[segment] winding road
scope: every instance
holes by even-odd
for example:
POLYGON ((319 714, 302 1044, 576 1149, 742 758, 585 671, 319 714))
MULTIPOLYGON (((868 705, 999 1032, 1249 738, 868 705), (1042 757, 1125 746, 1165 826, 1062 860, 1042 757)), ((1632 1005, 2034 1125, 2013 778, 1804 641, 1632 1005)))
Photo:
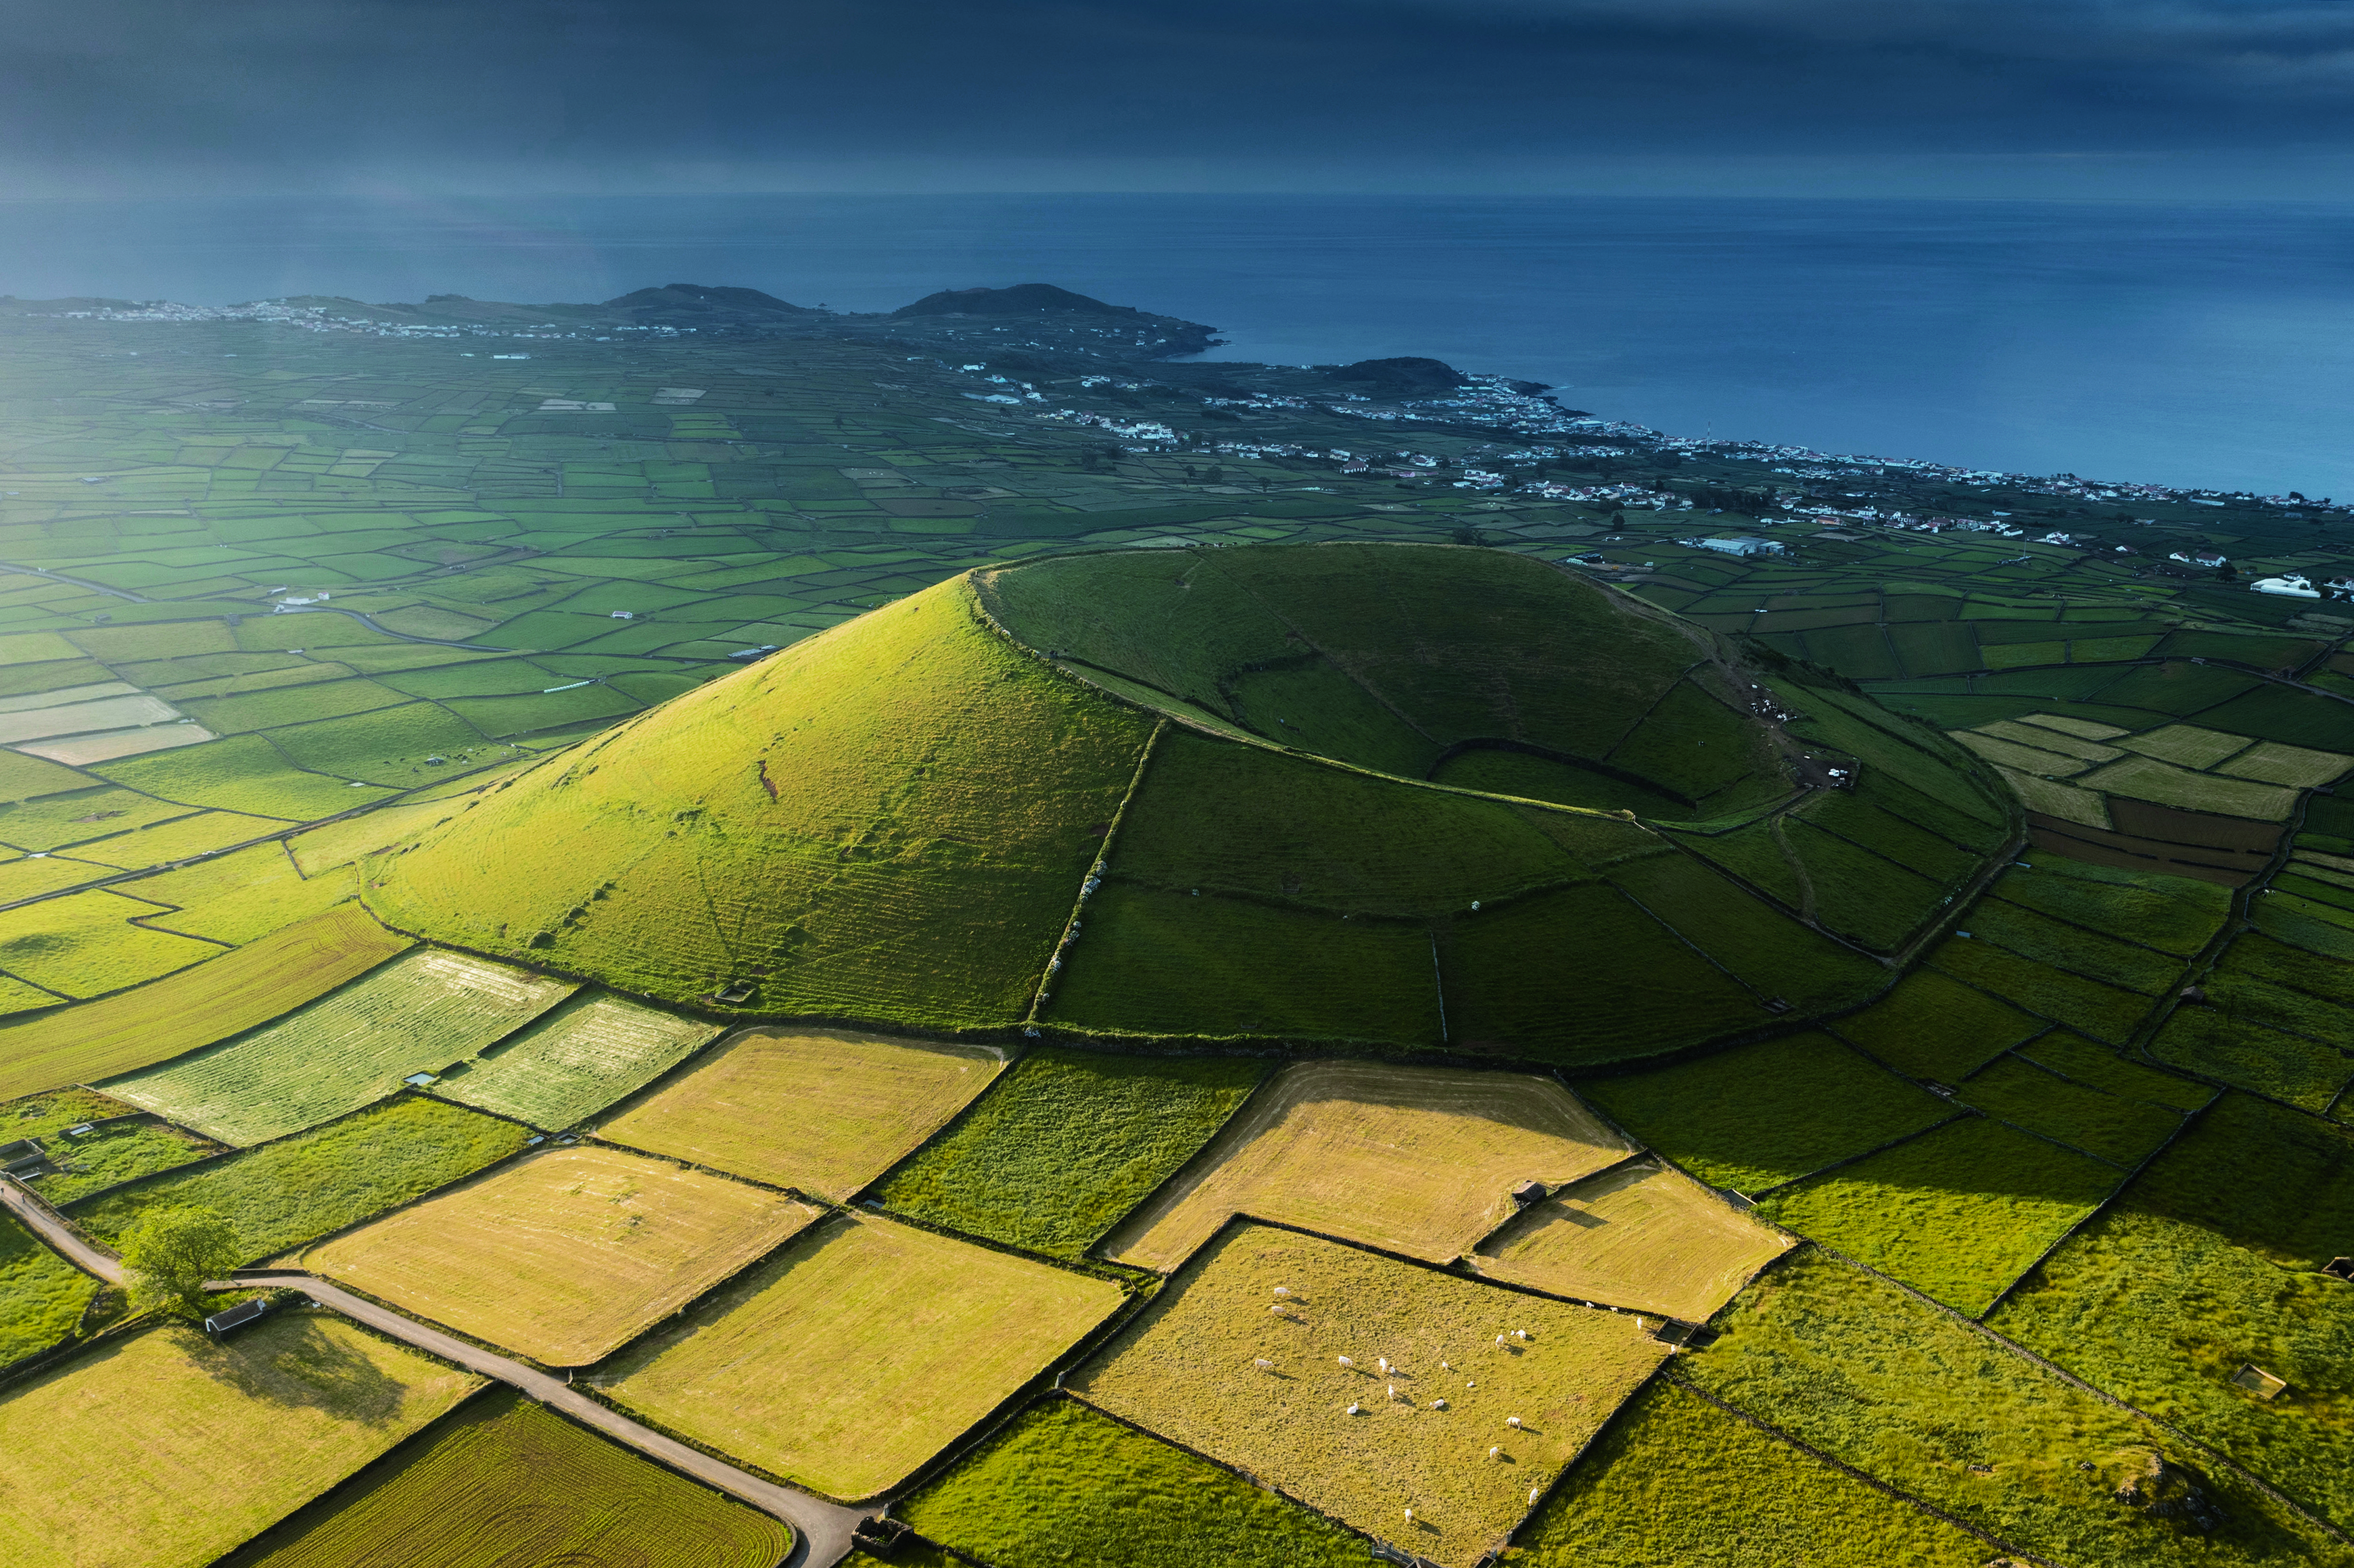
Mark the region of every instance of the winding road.
MULTIPOLYGON (((854 1529, 870 1512, 837 1504, 795 1489, 767 1481, 632 1421, 546 1373, 424 1325, 304 1272, 252 1270, 220 1288, 281 1287, 303 1290, 311 1298, 393 1338, 514 1387, 544 1404, 681 1473, 686 1474, 787 1522, 794 1531, 794 1545, 782 1568, 833 1568, 852 1549, 854 1529)), ((124 1271, 119 1259, 88 1243, 39 1198, 11 1177, 0 1176, 0 1204, 75 1266, 110 1283, 121 1284, 124 1271)))

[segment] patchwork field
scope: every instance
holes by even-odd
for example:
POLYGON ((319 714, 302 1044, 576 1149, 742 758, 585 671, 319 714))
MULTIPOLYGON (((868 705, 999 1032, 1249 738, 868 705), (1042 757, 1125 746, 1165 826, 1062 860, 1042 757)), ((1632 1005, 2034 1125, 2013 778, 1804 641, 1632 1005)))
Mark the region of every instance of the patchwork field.
POLYGON ((1140 1266, 1173 1270, 1236 1213, 1290 1224, 1437 1262, 1453 1259, 1512 1212, 1510 1189, 1532 1179, 1552 1184, 1574 1181, 1634 1151, 1559 1083, 1519 1075, 1326 1061, 1291 1065, 1273 1076, 1184 1170, 1123 1222, 1104 1245, 1105 1255, 1140 1266))
POLYGON ((638 1457, 506 1388, 488 1391, 221 1562, 221 1568, 496 1568, 530 1563, 578 1568, 643 1568, 657 1562, 702 1568, 776 1568, 791 1546, 791 1531, 780 1521, 638 1457))
POLYGON ((889 1173, 875 1189, 888 1207, 935 1224, 1057 1256, 1077 1257, 1189 1160, 1244 1103, 1271 1068, 1259 1058, 1149 1059, 1039 1046, 1029 1051, 954 1128, 889 1173))
POLYGON ((1791 1244, 1689 1178, 1649 1160, 1637 1160, 1564 1188, 1513 1217, 1475 1247, 1469 1261, 1481 1276, 1548 1292, 1701 1322, 1734 1296, 1756 1272, 1791 1244))
POLYGON ((1515 1560, 1538 1568, 1655 1568, 1661 1563, 1752 1566, 1805 1563, 1810 1568, 1984 1568, 1993 1549, 1983 1540, 1855 1479, 1670 1382, 1659 1381, 1638 1393, 1622 1417, 1589 1450, 1515 1538, 1515 1560))
POLYGON ((1988 1118, 1970 1116, 1778 1192, 1761 1205, 1762 1216, 1887 1274, 1967 1314, 1979 1314, 2042 1253, 2108 1196, 2125 1178, 2121 1168, 2047 1142, 1988 1118))
POLYGON ((481 1382, 334 1318, 289 1310, 218 1343, 185 1326, 157 1327, 114 1340, 0 1393, 0 1443, 10 1455, 9 1508, 0 1510, 0 1545, 16 1563, 58 1568, 198 1568, 337 1481, 454 1405, 481 1382))
POLYGON ((1954 1114, 1952 1107, 1878 1066, 1828 1034, 1807 1033, 1727 1051, 1646 1074, 1587 1081, 1580 1088, 1635 1136, 1707 1183, 1755 1195, 1946 1119, 1954 1114))
POLYGON ((1071 1399, 1050 1399, 1024 1412, 949 1472, 895 1505, 893 1512, 927 1538, 1002 1568, 1024 1568, 1072 1562, 1149 1562, 1163 1568, 1358 1568, 1367 1561, 1363 1539, 1314 1512, 1071 1399))
POLYGON ((2193 1448, 1882 1281, 1804 1248, 1766 1274, 1717 1324, 1723 1336, 1703 1351, 1677 1358, 1678 1373, 1706 1393, 1884 1483, 2044 1559, 2093 1568, 2205 1567, 2341 1561, 2342 1547, 2193 1448), (2116 1500, 2115 1493, 2126 1480, 2147 1477, 2153 1461, 2187 1475, 2227 1520, 2211 1534, 2116 1500))
POLYGON ((273 1023, 195 1054, 107 1082, 108 1093, 232 1144, 248 1145, 310 1127, 398 1090, 406 1075, 438 1071, 468 1059, 560 1001, 575 989, 574 984, 437 948, 398 957, 358 980, 273 1023))
POLYGON ((1933 969, 1921 969, 1905 978, 1885 997, 1861 1012, 1836 1021, 1831 1031, 1883 1063, 1914 1077, 1950 1083, 1960 1080, 2007 1049, 2043 1031, 2044 1022, 1933 969))
POLYGON ((1119 1286, 882 1220, 852 1215, 830 1222, 726 1287, 687 1316, 626 1350, 596 1381, 621 1404, 713 1446, 840 1499, 865 1498, 892 1487, 1015 1392, 1118 1308, 1119 1286))
POLYGON ((2354 1202, 2342 1174, 2354 1160, 2354 1132, 2236 1094, 2219 1103, 2113 1207, 2061 1248, 1994 1314, 1993 1326, 2071 1371, 2211 1445, 2340 1526, 2354 1523, 2354 1287, 2320 1273, 2354 1224, 2354 1202), (2287 1381, 2289 1389, 2266 1402, 2230 1381, 2249 1363, 2287 1381))
POLYGON ((649 1084, 720 1033, 724 1025, 675 1014, 605 993, 577 995, 496 1044, 434 1086, 435 1094, 552 1130, 567 1128, 649 1084))
POLYGON ((194 1205, 219 1212, 237 1230, 243 1262, 266 1259, 461 1179, 523 1148, 526 1130, 512 1123, 426 1098, 404 1095, 315 1128, 253 1149, 117 1188, 73 1205, 70 1213, 76 1224, 102 1241, 113 1243, 146 1213, 194 1205))
POLYGON ((820 1212, 768 1190, 615 1150, 575 1146, 545 1150, 308 1250, 303 1264, 420 1316, 518 1351, 547 1366, 590 1364, 811 1224, 820 1212))
POLYGON ((1495 1546, 1668 1351, 1638 1329, 1636 1317, 1524 1297, 1280 1229, 1238 1223, 1198 1252, 1152 1305, 1066 1387, 1077 1397, 1248 1473, 1361 1530, 1452 1568, 1465 1568, 1495 1546))
POLYGON ((602 1125, 599 1135, 610 1140, 839 1201, 847 1199, 939 1128, 988 1086, 1005 1064, 1002 1049, 945 1044, 822 1029, 757 1028, 737 1034, 686 1074, 602 1125))
POLYGON ((212 943, 131 924, 137 917, 163 915, 161 906, 102 889, 78 893, 0 912, 0 972, 63 999, 86 1000, 140 984, 217 957, 223 949, 212 943))

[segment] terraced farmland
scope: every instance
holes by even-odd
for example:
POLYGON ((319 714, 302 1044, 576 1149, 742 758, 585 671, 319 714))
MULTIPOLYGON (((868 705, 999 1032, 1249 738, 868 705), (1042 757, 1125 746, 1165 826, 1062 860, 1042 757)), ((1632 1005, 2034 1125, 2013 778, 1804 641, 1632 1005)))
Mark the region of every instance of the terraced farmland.
POLYGON ((1615 1162, 1632 1150, 1570 1093, 1552 1081, 1487 1072, 1311 1062, 1276 1074, 1188 1166, 1119 1226, 1102 1246, 1108 1257, 1165 1272, 1177 1267, 1236 1213, 1290 1224, 1441 1263, 1458 1255, 1511 1213, 1511 1189, 1527 1181, 1566 1183, 1615 1162))
POLYGON ((399 957, 341 990, 239 1038, 173 1062, 107 1082, 108 1093, 232 1144, 251 1144, 305 1128, 394 1092, 413 1074, 431 1075, 467 1060, 565 999, 575 985, 446 950, 428 949, 399 957))
POLYGON ((542 1150, 306 1251, 305 1265, 420 1316, 521 1352, 545 1364, 563 1366, 592 1363, 810 1224, 819 1211, 767 1190, 610 1149, 578 1147, 542 1150))

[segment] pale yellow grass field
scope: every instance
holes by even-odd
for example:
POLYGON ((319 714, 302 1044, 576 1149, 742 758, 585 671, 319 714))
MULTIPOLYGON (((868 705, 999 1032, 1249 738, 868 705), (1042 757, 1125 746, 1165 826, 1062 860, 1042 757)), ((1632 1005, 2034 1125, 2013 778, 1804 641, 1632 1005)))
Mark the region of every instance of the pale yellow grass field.
POLYGON ((2052 779, 2045 779, 1998 765, 1998 770, 2029 810, 2105 830, 2111 825, 2103 796, 2052 779))
POLYGON ((2280 743, 2262 742, 2218 767, 2217 772, 2291 787, 2309 788, 2330 783, 2354 764, 2354 758, 2337 753, 2299 747, 2280 743))
POLYGON ((330 1316, 290 1311, 217 1342, 176 1324, 136 1334, 0 1394, 0 1555, 16 1568, 198 1568, 302 1504, 454 1405, 483 1380, 440 1364, 330 1316))
POLYGON ((1106 1256, 1166 1272, 1182 1263, 1234 1213, 1276 1220, 1435 1262, 1450 1261, 1513 1212, 1509 1190, 1527 1180, 1565 1184, 1609 1165, 1634 1150, 1556 1081, 1516 1074, 1331 1061, 1296 1064, 1275 1075, 1181 1174, 1122 1224, 1104 1244, 1106 1256))
POLYGON ((1602 1425, 1668 1352, 1631 1316, 1527 1297, 1273 1227, 1237 1224, 1204 1248, 1142 1316, 1066 1386, 1083 1399, 1258 1478, 1351 1525, 1451 1568, 1465 1568, 1501 1541, 1602 1425))
POLYGON ((1472 1261, 1483 1276, 1557 1294, 1639 1309, 1695 1322, 1703 1320, 1740 1290, 1756 1271, 1791 1245, 1780 1234, 1739 1212, 1696 1181, 1646 1160, 1593 1177, 1532 1207, 1480 1245, 1472 1261))
POLYGON ((557 1367, 584 1365, 598 1360, 811 1224, 820 1211, 764 1189, 619 1150, 583 1146, 551 1150, 522 1159, 440 1195, 309 1249, 305 1265, 417 1314, 557 1367))
POLYGON ((1003 1053, 993 1048, 935 1044, 823 1029, 763 1028, 748 1030, 722 1044, 703 1065, 600 1128, 600 1136, 617 1142, 837 1200, 846 1199, 916 1148, 983 1090, 1004 1065, 1003 1053))
POLYGON ((1122 1293, 1117 1285, 864 1215, 836 1219, 723 1290, 714 1301, 628 1351, 599 1382, 623 1404, 722 1451, 841 1499, 862 1499, 891 1488, 1010 1395, 1118 1308, 1122 1293))

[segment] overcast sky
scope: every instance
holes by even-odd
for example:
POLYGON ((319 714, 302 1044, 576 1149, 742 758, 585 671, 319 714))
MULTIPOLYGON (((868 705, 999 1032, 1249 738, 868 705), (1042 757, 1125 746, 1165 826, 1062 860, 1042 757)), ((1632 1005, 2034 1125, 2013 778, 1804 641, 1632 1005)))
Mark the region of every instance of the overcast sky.
POLYGON ((2354 0, 1197 0, 1184 5, 1077 0, 32 0, 11 7, 0 55, 0 182, 17 195, 312 191, 965 190, 1612 190, 1986 195, 2268 196, 2345 199, 2354 185, 2354 0))

